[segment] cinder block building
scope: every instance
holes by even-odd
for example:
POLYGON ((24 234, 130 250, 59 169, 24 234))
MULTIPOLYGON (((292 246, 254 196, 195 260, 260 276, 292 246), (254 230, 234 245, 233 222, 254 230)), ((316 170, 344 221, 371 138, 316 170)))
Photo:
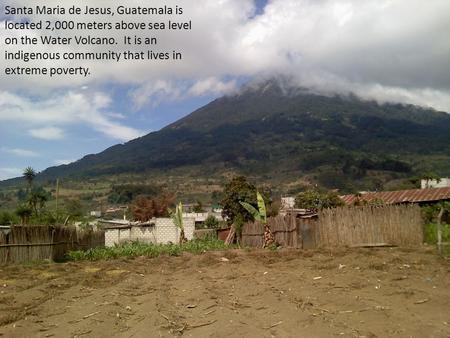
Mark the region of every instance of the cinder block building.
MULTIPOLYGON (((180 230, 173 222, 171 218, 157 218, 146 224, 112 224, 104 226, 105 234, 105 246, 110 247, 119 244, 136 241, 146 243, 163 244, 179 242, 180 230)), ((195 222, 195 218, 185 218, 184 223, 185 235, 189 241, 194 238, 195 222)))

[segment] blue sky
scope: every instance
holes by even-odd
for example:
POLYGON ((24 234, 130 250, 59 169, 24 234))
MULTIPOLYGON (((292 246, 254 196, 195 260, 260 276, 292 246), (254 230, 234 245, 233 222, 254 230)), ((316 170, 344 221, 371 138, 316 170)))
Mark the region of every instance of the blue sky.
MULTIPOLYGON (((193 20, 193 31, 173 34, 167 32, 155 33, 159 41, 158 48, 170 50, 175 47, 184 53, 182 62, 162 63, 131 63, 85 62, 94 74, 89 78, 63 77, 53 79, 22 77, 3 78, 0 82, 0 180, 18 176, 25 167, 31 166, 38 170, 79 159, 87 154, 99 152, 111 146, 159 129, 223 95, 233 95, 243 83, 256 78, 284 74, 292 76, 296 84, 326 93, 347 94, 351 92, 363 97, 381 102, 404 102, 433 107, 440 110, 450 111, 450 76, 448 32, 450 28, 450 2, 442 0, 426 2, 419 0, 368 0, 363 2, 355 0, 223 0, 184 0, 185 14, 180 20, 193 20)), ((25 50, 30 52, 49 51, 47 46, 21 46, 25 50)), ((15 4, 28 6, 40 4, 38 0, 16 0, 15 4)), ((89 5, 104 6, 112 3, 105 0, 90 0, 89 5)), ((126 5, 147 5, 146 0, 129 0, 126 5)), ((4 16, 0 15, 0 37, 12 33, 3 31, 4 16)), ((71 65, 61 61, 40 64, 65 67, 71 65)), ((103 34, 121 39, 123 33, 109 32, 103 34)), ((176 0, 155 0, 154 5, 172 3, 176 0)), ((105 51, 110 47, 92 47, 92 51, 105 51)), ((86 0, 75 0, 74 4, 86 5, 86 0)), ((47 0, 48 4, 59 4, 59 0, 47 0)), ((14 20, 36 20, 17 16, 14 20)), ((143 19, 126 17, 121 19, 134 21, 143 19)), ((8 65, 0 52, 0 63, 8 65)), ((105 21, 103 17, 93 19, 105 21)))

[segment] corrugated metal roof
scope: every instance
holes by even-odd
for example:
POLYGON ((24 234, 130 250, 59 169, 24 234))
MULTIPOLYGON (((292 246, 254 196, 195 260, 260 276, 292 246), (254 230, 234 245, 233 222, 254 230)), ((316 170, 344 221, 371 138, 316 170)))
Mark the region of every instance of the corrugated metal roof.
POLYGON ((445 188, 421 189, 382 192, 364 193, 360 195, 348 195, 340 196, 343 201, 348 205, 352 204, 357 200, 363 200, 368 202, 379 199, 384 201, 385 204, 415 203, 424 202, 428 202, 444 200, 450 200, 450 187, 445 188))

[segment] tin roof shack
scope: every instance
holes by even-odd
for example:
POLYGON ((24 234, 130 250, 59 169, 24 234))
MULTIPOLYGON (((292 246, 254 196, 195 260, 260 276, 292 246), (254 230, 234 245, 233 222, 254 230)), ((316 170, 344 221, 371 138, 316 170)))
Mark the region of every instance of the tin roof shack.
MULTIPOLYGON (((134 223, 122 224, 118 223, 114 224, 112 222, 104 223, 105 235, 105 246, 110 247, 120 244, 137 241, 145 243, 163 244, 172 243, 178 243, 180 234, 180 230, 173 222, 171 218, 158 218, 146 223, 134 223)), ((195 220, 192 218, 185 218, 184 221, 185 234, 188 240, 192 240, 194 236, 195 224, 195 220)))
POLYGON ((366 202, 383 201, 383 203, 387 205, 402 204, 418 204, 420 205, 437 203, 443 201, 450 201, 450 187, 445 188, 419 189, 397 191, 375 192, 370 192, 352 195, 344 195, 339 197, 348 205, 354 205, 361 201, 366 202))

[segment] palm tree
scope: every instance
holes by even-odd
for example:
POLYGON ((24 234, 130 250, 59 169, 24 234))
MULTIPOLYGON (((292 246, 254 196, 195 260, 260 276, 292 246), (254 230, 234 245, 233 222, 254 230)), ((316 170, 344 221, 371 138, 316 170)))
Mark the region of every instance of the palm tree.
POLYGON ((169 210, 170 215, 174 223, 180 230, 179 244, 181 245, 187 242, 187 237, 186 239, 185 233, 183 219, 183 206, 181 202, 176 206, 176 208, 174 212, 169 210))
POLYGON ((28 167, 24 169, 23 175, 26 180, 28 183, 29 188, 31 189, 32 184, 34 179, 35 179, 36 175, 36 171, 31 167, 28 167))
POLYGON ((275 243, 274 235, 271 231, 269 226, 267 223, 267 212, 265 202, 261 194, 257 190, 257 198, 258 210, 252 205, 246 202, 239 202, 253 217, 255 221, 261 222, 264 226, 264 242, 263 247, 265 248, 275 243))

